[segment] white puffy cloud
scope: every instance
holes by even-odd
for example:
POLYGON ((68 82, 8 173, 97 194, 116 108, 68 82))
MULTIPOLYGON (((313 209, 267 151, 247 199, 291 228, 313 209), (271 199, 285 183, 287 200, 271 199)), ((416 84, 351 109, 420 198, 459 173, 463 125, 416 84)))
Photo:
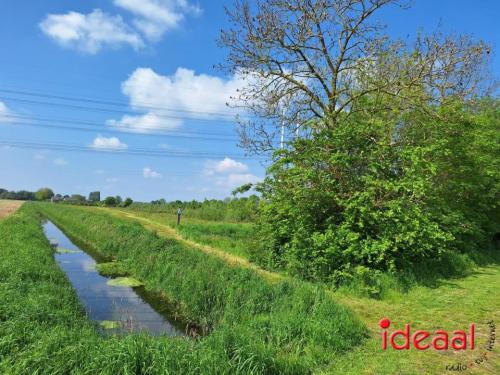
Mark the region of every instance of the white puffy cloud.
POLYGON ((11 117, 12 113, 3 102, 0 101, 0 123, 5 123, 9 122, 10 123, 15 122, 15 119, 11 117))
POLYGON ((113 137, 107 138, 100 135, 98 135, 94 140, 91 146, 92 147, 97 149, 120 150, 127 149, 128 145, 124 143, 121 142, 117 137, 113 137))
POLYGON ((160 130, 174 130, 182 125, 182 121, 178 119, 166 119, 158 117, 158 115, 152 112, 145 113, 147 114, 134 116, 128 115, 123 116, 120 120, 111 119, 106 121, 107 126, 116 127, 121 130, 125 130, 140 133, 147 133, 160 130))
POLYGON ((202 11, 200 7, 195 5, 190 4, 187 0, 114 0, 114 4, 132 13, 135 17, 133 21, 136 28, 140 30, 147 38, 153 41, 159 40, 166 32, 179 26, 180 22, 184 19, 186 15, 191 15, 195 16, 199 15, 202 11))
POLYGON ((149 179, 155 179, 162 178, 162 175, 159 173, 153 170, 149 167, 144 167, 143 170, 143 174, 144 178, 149 179))
POLYGON ((208 160, 205 164, 205 173, 208 175, 213 175, 217 173, 227 173, 231 172, 240 173, 248 171, 248 166, 245 164, 232 159, 227 157, 220 161, 208 160))
POLYGON ((68 165, 68 163, 65 159, 61 158, 57 158, 53 160, 53 164, 57 166, 64 166, 68 165))
POLYGON ((90 14, 84 14, 72 11, 65 14, 49 14, 39 25, 42 31, 48 36, 64 47, 73 48, 86 53, 94 54, 100 51, 103 47, 108 46, 115 48, 125 44, 129 45, 136 49, 143 47, 144 43, 140 35, 124 22, 121 16, 117 15, 111 15, 103 12, 99 9, 95 9, 90 14))
POLYGON ((211 182, 223 189, 233 189, 247 183, 256 183, 262 181, 262 178, 247 172, 250 170, 247 165, 227 157, 219 161, 213 160, 209 160, 205 162, 204 174, 209 177, 211 182))
POLYGON ((243 87, 243 80, 237 77, 227 80, 217 77, 204 74, 197 74, 192 70, 180 67, 172 76, 161 75, 149 68, 137 68, 127 80, 122 83, 122 92, 129 98, 130 104, 134 110, 145 112, 145 114, 134 116, 127 115, 118 120, 109 120, 107 124, 123 129, 144 132, 163 129, 168 130, 176 129, 182 125, 183 121, 179 116, 192 118, 215 119, 237 113, 227 108, 226 103, 230 101, 230 97, 236 95, 238 88, 243 87), (173 107, 176 111, 175 115, 167 111, 173 107))

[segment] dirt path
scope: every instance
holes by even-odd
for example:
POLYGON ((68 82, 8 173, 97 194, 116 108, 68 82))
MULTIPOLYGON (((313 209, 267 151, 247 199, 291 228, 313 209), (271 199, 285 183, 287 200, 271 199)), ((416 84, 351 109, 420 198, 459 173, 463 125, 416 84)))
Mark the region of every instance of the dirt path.
POLYGON ((23 201, 9 200, 0 200, 0 220, 4 219, 5 218, 13 213, 24 203, 23 201))

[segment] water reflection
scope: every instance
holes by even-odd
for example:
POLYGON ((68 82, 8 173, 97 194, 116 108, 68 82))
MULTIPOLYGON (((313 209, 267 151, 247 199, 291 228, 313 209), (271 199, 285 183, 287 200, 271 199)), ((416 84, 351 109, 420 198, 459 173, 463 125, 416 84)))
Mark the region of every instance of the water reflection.
MULTIPOLYGON (((96 261, 72 242, 68 237, 52 223, 48 221, 44 225, 44 230, 48 239, 59 247, 69 251, 54 254, 56 261, 64 271, 76 291, 81 302, 85 308, 89 318, 98 322, 119 322, 112 324, 113 328, 105 331, 112 333, 126 333, 136 331, 146 331, 153 334, 164 334, 172 336, 184 335, 182 325, 173 319, 169 320, 165 312, 159 313, 145 300, 153 298, 142 288, 134 288, 123 286, 109 286, 106 282, 110 279, 100 275, 96 270, 96 261)), ((158 301, 152 301, 154 305, 159 305, 158 301)))

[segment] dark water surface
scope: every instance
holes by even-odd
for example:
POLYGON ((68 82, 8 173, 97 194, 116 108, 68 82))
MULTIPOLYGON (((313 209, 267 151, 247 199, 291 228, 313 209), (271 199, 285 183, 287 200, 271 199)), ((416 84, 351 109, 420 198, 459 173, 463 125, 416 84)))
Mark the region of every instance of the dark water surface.
POLYGON ((112 278, 101 276, 96 270, 96 260, 77 246, 57 227, 48 220, 43 226, 46 237, 60 248, 72 252, 64 253, 55 253, 55 260, 64 271, 77 293, 79 298, 85 309, 89 318, 99 323, 104 321, 111 322, 117 322, 118 327, 102 330, 106 332, 124 334, 131 332, 145 331, 157 335, 163 334, 173 336, 184 335, 183 325, 173 319, 169 319, 167 308, 162 301, 145 291, 143 287, 133 288, 125 286, 111 286, 106 283, 112 278))

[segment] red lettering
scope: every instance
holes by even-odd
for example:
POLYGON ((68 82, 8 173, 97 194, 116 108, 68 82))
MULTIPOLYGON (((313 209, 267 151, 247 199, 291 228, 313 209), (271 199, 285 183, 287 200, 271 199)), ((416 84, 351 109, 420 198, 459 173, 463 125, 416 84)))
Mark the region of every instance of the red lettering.
POLYGON ((451 340, 451 347, 455 350, 465 350, 467 346, 466 339, 466 334, 464 331, 460 330, 458 331, 454 331, 453 333, 454 335, 451 340))
POLYGON ((382 333, 382 346, 383 350, 386 350, 387 348, 387 332, 385 329, 389 327, 390 325, 390 320, 386 318, 382 319, 379 322, 380 327, 384 330, 382 333))
POLYGON ((470 326, 470 349, 473 350, 475 346, 475 327, 473 323, 471 323, 470 326))
POLYGON ((435 333, 438 335, 432 340, 432 345, 435 350, 447 350, 448 348, 448 333, 445 331, 441 330, 437 330, 435 333), (442 346, 438 346, 438 341, 443 341, 443 345, 442 346))
POLYGON ((405 324, 405 330, 397 330, 392 333, 390 337, 390 342, 392 347, 397 350, 408 350, 410 347, 410 328, 409 324, 405 324), (395 337, 399 335, 400 335, 405 338, 405 340, 404 344, 400 345, 399 345, 395 343, 395 337))
POLYGON ((421 330, 417 330, 412 336, 412 340, 414 347, 418 350, 425 350, 429 348, 431 344, 426 344, 422 346, 419 345, 421 341, 422 341, 429 337, 429 332, 421 330))

